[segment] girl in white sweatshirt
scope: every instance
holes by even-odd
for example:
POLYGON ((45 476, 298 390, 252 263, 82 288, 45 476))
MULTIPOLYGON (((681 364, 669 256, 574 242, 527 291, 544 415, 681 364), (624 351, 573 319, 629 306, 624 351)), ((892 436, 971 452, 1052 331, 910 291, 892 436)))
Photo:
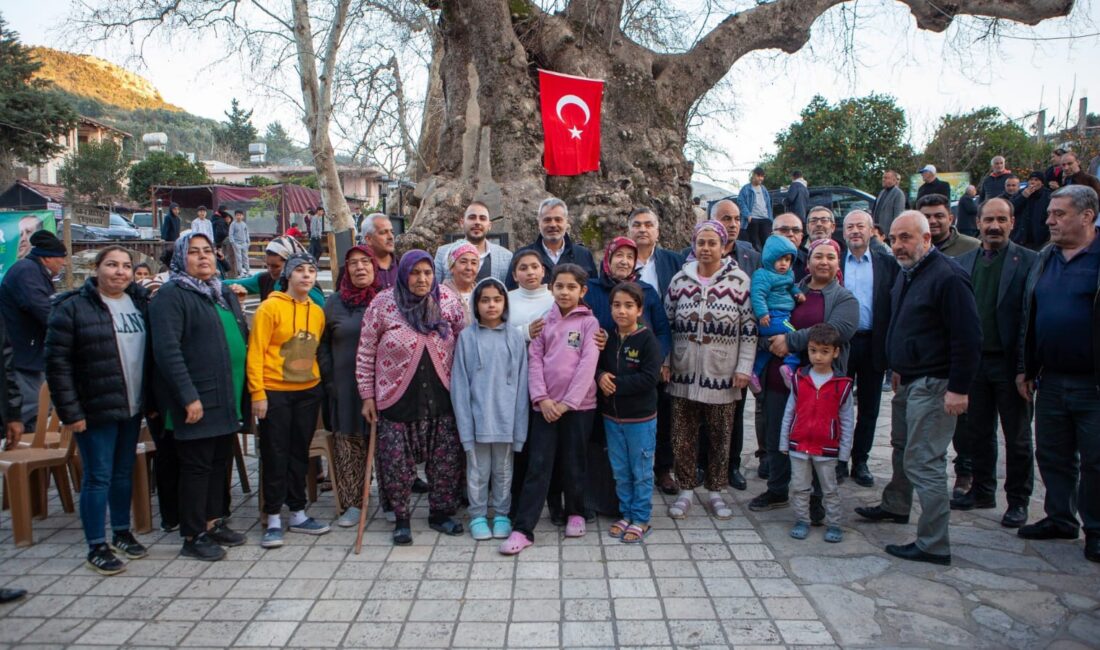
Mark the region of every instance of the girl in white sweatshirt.
POLYGON ((507 321, 510 327, 515 327, 521 332, 528 343, 541 332, 546 314, 554 304, 553 296, 542 280, 547 271, 543 265, 540 255, 535 251, 529 250, 518 254, 512 259, 512 275, 519 288, 509 291, 507 321))

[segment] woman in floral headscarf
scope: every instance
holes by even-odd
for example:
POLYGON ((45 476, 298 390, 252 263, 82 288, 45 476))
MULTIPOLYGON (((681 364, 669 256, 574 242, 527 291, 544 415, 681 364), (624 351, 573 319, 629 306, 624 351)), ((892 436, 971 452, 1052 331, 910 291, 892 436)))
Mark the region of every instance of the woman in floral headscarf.
POLYGON ((357 386, 363 402, 362 414, 368 422, 377 422, 377 442, 380 485, 396 515, 393 543, 403 545, 412 543, 409 500, 418 462, 425 462, 429 486, 430 528, 448 535, 461 535, 464 527, 452 518, 458 509, 465 481, 464 454, 459 438, 449 395, 451 370, 457 335, 463 327, 466 315, 460 299, 448 288, 439 286, 430 254, 421 250, 411 250, 403 256, 398 266, 396 286, 378 293, 364 317, 356 363, 357 386))
POLYGON ((329 296, 324 307, 325 327, 317 354, 328 402, 329 419, 334 436, 335 456, 331 473, 341 505, 346 508, 336 523, 343 527, 356 526, 359 520, 366 466, 367 446, 365 421, 362 415, 362 404, 355 381, 355 360, 365 312, 381 287, 373 252, 368 246, 357 245, 347 251, 336 292, 329 296))
POLYGON ((448 252, 446 260, 451 277, 444 281, 443 285, 453 291, 462 301, 466 316, 465 325, 469 325, 472 321, 472 310, 470 304, 470 298, 476 285, 480 264, 480 254, 476 247, 468 243, 460 243, 448 252))
POLYGON ((728 519, 733 515, 720 493, 727 486, 730 433, 736 401, 741 399, 750 378, 756 343, 756 324, 749 298, 750 279, 732 258, 722 258, 728 235, 718 221, 704 221, 696 226, 693 235, 695 261, 687 262, 670 283, 665 300, 666 311, 673 333, 673 348, 670 358, 670 382, 667 389, 672 398, 672 436, 675 459, 675 471, 682 490, 668 512, 672 518, 684 518, 692 505, 696 476, 696 456, 700 421, 706 421, 710 432, 705 484, 709 492, 707 503, 715 518, 728 519))

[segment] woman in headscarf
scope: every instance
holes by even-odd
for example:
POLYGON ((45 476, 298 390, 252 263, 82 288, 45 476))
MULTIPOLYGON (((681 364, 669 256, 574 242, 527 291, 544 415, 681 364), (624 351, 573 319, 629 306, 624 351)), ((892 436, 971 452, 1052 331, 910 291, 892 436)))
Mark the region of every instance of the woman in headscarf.
POLYGON ((634 282, 643 290, 645 301, 643 309, 643 318, 647 327, 651 329, 659 341, 662 352, 666 358, 671 348, 671 332, 662 301, 655 288, 641 281, 638 276, 638 270, 635 266, 637 255, 637 246, 632 239, 620 236, 615 238, 607 245, 601 265, 600 278, 588 278, 588 290, 585 299, 603 329, 608 332, 613 331, 616 327, 611 315, 610 296, 611 290, 620 282, 634 282))
POLYGON ((668 392, 672 397, 672 438, 675 451, 675 471, 682 490, 668 511, 672 518, 684 518, 692 506, 694 489, 698 485, 696 469, 699 423, 706 422, 710 434, 704 483, 709 493, 706 504, 717 519, 728 519, 733 515, 720 492, 728 483, 728 462, 731 427, 736 401, 743 398, 743 389, 748 385, 757 342, 756 325, 749 298, 750 279, 732 258, 722 258, 728 235, 718 221, 705 221, 695 226, 692 242, 695 260, 686 263, 670 283, 664 303, 673 334, 668 392))
MULTIPOLYGON (((276 237, 269 242, 265 248, 265 263, 266 273, 257 273, 245 278, 225 280, 223 283, 228 286, 243 299, 245 296, 258 294, 263 302, 276 289, 286 262, 292 255, 306 253, 305 247, 292 237, 285 235, 276 237)), ((323 308, 325 301, 324 293, 318 283, 310 291, 309 297, 314 303, 323 308)))
POLYGON ((238 301, 217 278, 214 245, 205 235, 185 231, 175 242, 168 280, 148 307, 157 375, 155 386, 158 410, 164 414, 165 439, 170 439, 178 457, 179 494, 187 495, 178 502, 179 526, 184 541, 181 556, 208 561, 220 560, 226 555, 223 547, 244 544, 245 537, 229 528, 222 517, 228 512, 226 478, 232 458, 233 437, 250 419, 245 392, 245 368, 248 328, 238 301))
POLYGON ((131 480, 145 400, 146 376, 151 364, 147 364, 147 319, 148 291, 133 282, 132 255, 123 246, 113 245, 102 249, 95 258, 95 274, 80 288, 58 296, 51 313, 45 342, 47 379, 54 404, 63 424, 74 432, 84 468, 79 510, 89 549, 86 565, 102 575, 114 575, 126 567, 111 549, 130 559, 143 558, 148 552, 130 531, 131 480), (109 504, 112 539, 109 547, 104 531, 109 504))
POLYGON ((380 485, 396 515, 393 543, 404 545, 412 543, 409 498, 418 462, 425 462, 429 486, 430 528, 448 535, 461 535, 464 527, 452 518, 458 508, 465 481, 464 457, 449 396, 451 370, 457 335, 464 325, 465 315, 461 300, 449 289, 438 284, 430 254, 421 250, 412 250, 404 254, 398 266, 396 285, 379 293, 364 317, 356 363, 356 378, 366 421, 378 421, 377 440, 380 485))
POLYGON ((466 317, 465 325, 470 325, 473 312, 470 305, 470 299, 476 285, 480 264, 480 255, 476 247, 468 243, 463 243, 452 248, 448 253, 446 260, 451 277, 444 281, 443 285, 453 291, 462 301, 466 317))
POLYGON ((310 292, 316 284, 317 268, 315 259, 306 252, 290 255, 283 268, 278 288, 259 307, 254 316, 248 355, 248 380, 254 413, 259 421, 263 507, 266 522, 261 547, 274 548, 283 545, 282 508, 285 504, 290 512, 289 531, 318 536, 329 532, 329 526, 306 515, 306 478, 309 462, 309 449, 315 432, 322 396, 317 350, 325 324, 324 311, 310 300, 310 292))
POLYGON ((368 246, 358 245, 348 250, 336 292, 329 296, 324 307, 325 327, 318 352, 318 359, 328 401, 329 419, 334 436, 335 456, 331 474, 345 510, 337 521, 338 526, 349 527, 357 525, 360 515, 367 449, 366 428, 355 377, 355 357, 366 310, 381 288, 372 250, 368 246))
MULTIPOLYGON (((859 316, 859 303, 852 293, 840 283, 840 248, 837 242, 829 238, 811 242, 806 266, 807 274, 799 283, 806 300, 795 307, 790 316, 790 323, 797 330, 784 335, 771 336, 767 344, 772 354, 780 356, 771 360, 762 374, 764 392, 756 398, 762 401, 764 409, 764 429, 770 469, 767 490, 749 502, 752 510, 765 510, 786 505, 789 499, 790 459, 779 451, 780 430, 785 407, 790 390, 783 377, 783 356, 792 353, 802 356, 801 366, 808 362, 806 355, 809 328, 819 323, 828 323, 838 331, 841 343, 840 354, 834 363, 837 373, 845 373, 851 339, 858 328, 859 316)), ((823 520, 825 515, 818 489, 811 497, 810 514, 813 524, 823 520)), ((838 462, 838 473, 843 470, 838 462)))

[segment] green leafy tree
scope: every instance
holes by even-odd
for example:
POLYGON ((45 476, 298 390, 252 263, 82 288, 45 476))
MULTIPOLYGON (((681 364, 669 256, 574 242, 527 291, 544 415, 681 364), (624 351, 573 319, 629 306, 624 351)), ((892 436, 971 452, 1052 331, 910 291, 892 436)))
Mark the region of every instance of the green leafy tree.
POLYGON ((258 141, 258 133, 251 121, 253 110, 245 111, 240 108, 238 100, 233 97, 230 110, 225 112, 228 121, 219 128, 216 134, 217 142, 227 147, 244 160, 249 158, 248 147, 250 143, 258 141))
POLYGON ((907 124, 904 111, 891 96, 873 94, 866 97, 846 99, 833 106, 821 96, 815 96, 801 113, 801 119, 778 134, 775 141, 778 150, 774 156, 764 161, 765 170, 773 180, 787 182, 791 171, 800 170, 811 185, 845 185, 857 187, 874 193, 881 185, 881 175, 887 169, 906 169, 912 164, 913 152, 905 140, 907 124))
POLYGON ((294 142, 280 122, 276 121, 267 125, 263 139, 267 146, 267 160, 271 163, 282 163, 286 161, 303 158, 305 150, 294 142))
POLYGON ((245 178, 245 185, 253 187, 265 187, 278 184, 279 182, 263 176, 254 175, 245 178))
POLYGON ((150 188, 156 185, 192 185, 210 183, 210 178, 204 166, 200 163, 192 163, 181 155, 175 155, 164 152, 152 152, 142 161, 130 166, 129 179, 129 199, 143 204, 148 201, 150 188))
POLYGON ((1019 173, 1025 173, 1030 170, 1045 169, 1051 145, 1036 142, 1023 128, 1005 118, 997 108, 985 107, 968 113, 943 116, 921 160, 935 165, 938 170, 949 172, 969 172, 973 183, 977 185, 989 171, 991 158, 998 155, 1004 156, 1009 168, 1019 173))
POLYGON ((110 205, 113 200, 123 195, 123 183, 129 168, 129 161, 123 156, 122 147, 113 140, 109 139, 102 142, 89 142, 80 145, 78 151, 66 157, 58 172, 59 183, 66 188, 66 194, 70 197, 79 196, 86 197, 94 205, 110 205))
POLYGON ((4 184, 14 176, 13 167, 16 160, 32 165, 41 164, 63 151, 64 147, 56 141, 75 125, 78 116, 69 104, 49 91, 50 83, 32 77, 41 65, 31 58, 27 48, 19 42, 17 33, 8 29, 7 24, 0 15, 0 183, 4 184))

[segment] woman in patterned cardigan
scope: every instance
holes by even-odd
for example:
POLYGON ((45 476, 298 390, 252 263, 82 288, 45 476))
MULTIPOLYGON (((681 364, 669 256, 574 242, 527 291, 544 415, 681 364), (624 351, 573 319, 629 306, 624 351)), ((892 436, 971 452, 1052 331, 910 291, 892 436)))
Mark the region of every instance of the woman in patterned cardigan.
POLYGON ((696 226, 693 236, 694 261, 688 262, 671 281, 665 299, 665 307, 673 335, 668 392, 672 398, 672 437, 675 459, 675 471, 682 490, 668 511, 672 518, 684 518, 692 504, 694 489, 698 484, 695 471, 699 424, 706 421, 710 431, 708 457, 704 483, 709 492, 707 504, 717 519, 728 519, 733 515, 720 493, 728 484, 727 472, 731 427, 736 401, 741 398, 750 378, 757 340, 757 329, 749 298, 750 280, 733 259, 723 259, 722 254, 728 238, 725 228, 718 221, 705 221, 696 226))
POLYGON ((366 421, 377 422, 377 446, 380 485, 396 515, 393 543, 403 545, 412 543, 409 500, 418 462, 425 462, 429 488, 430 528, 448 535, 461 535, 463 527, 451 517, 457 512, 465 480, 464 453, 460 443, 449 394, 452 362, 457 336, 465 321, 462 303, 454 293, 438 283, 429 253, 412 249, 400 259, 395 286, 378 294, 364 316, 356 362, 356 379, 366 421))

